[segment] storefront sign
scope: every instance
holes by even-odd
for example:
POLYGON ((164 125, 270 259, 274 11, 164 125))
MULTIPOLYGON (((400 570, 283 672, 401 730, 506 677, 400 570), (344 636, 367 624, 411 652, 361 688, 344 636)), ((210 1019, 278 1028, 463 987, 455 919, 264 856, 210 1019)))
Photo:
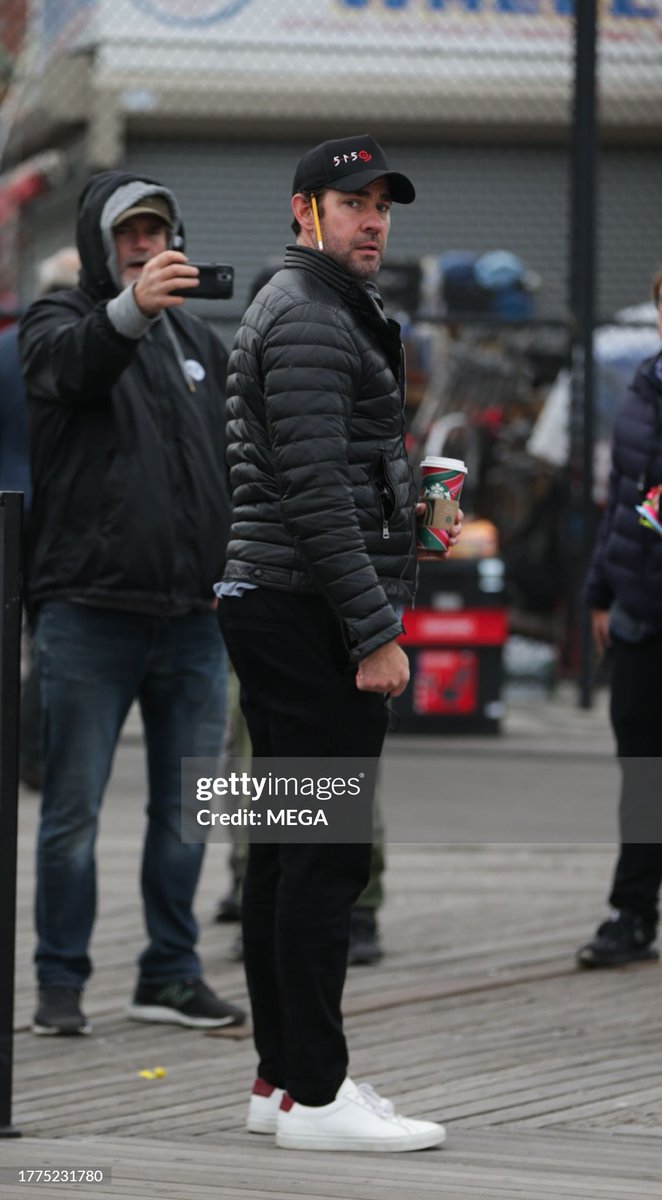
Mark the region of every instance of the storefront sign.
POLYGON ((251 2, 251 0, 214 0, 133 0, 137 7, 157 20, 169 24, 189 27, 215 24, 235 16, 251 2))
MULTIPOLYGON (((533 61, 548 54, 567 57, 571 48, 574 0, 306 0, 152 0, 46 0, 34 10, 41 13, 42 41, 49 51, 80 45, 83 35, 101 47, 122 47, 123 59, 117 58, 117 69, 134 70, 140 65, 135 55, 153 53, 156 42, 173 51, 162 63, 163 69, 181 71, 191 67, 190 53, 196 53, 199 69, 206 70, 210 55, 223 48, 233 55, 232 66, 239 71, 251 68, 267 76, 284 70, 318 74, 342 67, 349 73, 397 76, 431 70, 431 53, 439 60, 434 69, 481 81, 486 64, 497 73, 504 65, 503 52, 507 52, 512 68, 521 52, 533 61), (398 57, 387 57, 396 46, 398 57)), ((662 35, 662 0, 599 0, 600 34, 612 61, 636 53, 648 58, 658 50, 662 35)))

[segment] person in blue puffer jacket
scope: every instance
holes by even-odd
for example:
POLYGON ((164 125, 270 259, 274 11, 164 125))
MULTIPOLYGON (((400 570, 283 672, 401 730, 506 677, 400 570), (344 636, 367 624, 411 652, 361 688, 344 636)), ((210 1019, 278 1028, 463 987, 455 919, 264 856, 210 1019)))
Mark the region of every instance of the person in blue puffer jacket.
MULTIPOLYGON (((662 809, 658 759, 662 742, 658 701, 659 681, 662 671, 662 540, 654 511, 652 521, 641 515, 642 503, 657 504, 662 477, 662 352, 641 363, 615 425, 607 507, 589 571, 586 589, 596 648, 611 657, 611 716, 622 773, 620 812, 621 847, 609 900, 614 912, 599 926, 592 940, 577 951, 580 966, 597 968, 658 959, 656 936, 659 914, 658 896, 662 879, 662 809)), ((662 336, 662 270, 653 279, 653 292, 662 336)))

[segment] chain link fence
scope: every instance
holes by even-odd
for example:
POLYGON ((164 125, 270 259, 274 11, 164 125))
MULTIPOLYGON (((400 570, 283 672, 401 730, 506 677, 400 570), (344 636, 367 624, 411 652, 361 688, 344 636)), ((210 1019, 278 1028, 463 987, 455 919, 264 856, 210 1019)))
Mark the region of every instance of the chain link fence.
MULTIPOLYGON (((541 279, 535 305, 538 315, 563 315, 567 308, 568 210, 568 152, 573 80, 573 28, 571 0, 308 0, 89 0, 5 0, 0 6, 4 100, 0 114, 0 143, 5 171, 49 148, 61 152, 64 182, 94 169, 125 164, 155 171, 179 188, 194 254, 235 255, 237 270, 236 318, 253 276, 266 259, 280 254, 289 226, 288 188, 295 159, 309 143, 340 133, 368 129, 386 142, 389 152, 418 182, 419 200, 413 211, 399 213, 392 237, 392 254, 409 259, 454 250, 479 254, 499 248, 513 252, 541 279)), ((662 62, 662 4, 634 0, 605 0, 600 9, 600 105, 604 144, 601 166, 599 310, 602 317, 643 298, 655 253, 652 238, 660 229, 662 62)), ((38 224, 38 249, 61 238, 67 221, 61 214, 38 224)), ((20 276, 1 279, 3 292, 30 287, 20 276)))
MULTIPOLYGON (((235 297, 222 305, 197 307, 230 340, 257 276, 290 239, 289 194, 294 165, 305 148, 328 137, 366 130, 383 142, 392 163, 415 181, 417 204, 395 212, 387 265, 380 276, 388 304, 403 322, 409 354, 409 413, 414 454, 423 450, 434 428, 438 444, 474 459, 472 505, 477 516, 491 519, 508 562, 523 629, 552 638, 563 591, 556 500, 567 451, 567 412, 558 398, 569 356, 570 186, 574 60, 573 0, 298 0, 4 0, 0 5, 0 70, 5 91, 0 113, 0 303, 9 311, 26 303, 33 293, 35 262, 73 239, 76 196, 91 171, 117 166, 146 173, 175 189, 184 214, 188 252, 193 259, 232 262, 236 269, 235 297), (438 441, 443 420, 449 440, 438 441)), ((597 307, 599 322, 634 321, 625 358, 643 355, 655 337, 653 308, 645 306, 651 273, 662 261, 662 0, 604 0, 599 6, 599 169, 597 307)), ((603 444, 626 370, 622 365, 617 387, 598 384, 603 444)))

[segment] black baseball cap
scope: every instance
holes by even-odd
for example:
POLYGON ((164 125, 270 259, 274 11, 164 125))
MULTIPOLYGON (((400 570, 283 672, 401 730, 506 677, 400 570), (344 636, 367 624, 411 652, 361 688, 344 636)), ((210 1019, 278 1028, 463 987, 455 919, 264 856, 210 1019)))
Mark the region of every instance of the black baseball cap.
POLYGON ((414 201, 416 195, 414 187, 410 180, 403 174, 390 170, 383 149, 372 137, 366 134, 326 141, 306 152, 297 165, 293 181, 292 194, 318 192, 326 188, 344 192, 354 192, 382 176, 388 179, 392 201, 408 204, 414 201))

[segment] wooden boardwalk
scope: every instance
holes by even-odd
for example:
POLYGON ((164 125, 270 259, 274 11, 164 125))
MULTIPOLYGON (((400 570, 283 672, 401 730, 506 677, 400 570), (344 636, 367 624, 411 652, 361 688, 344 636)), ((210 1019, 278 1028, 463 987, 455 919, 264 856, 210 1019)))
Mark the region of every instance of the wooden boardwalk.
MULTIPOLYGON (((502 841, 483 840, 479 817, 475 839, 450 845, 432 843, 391 846, 382 928, 387 955, 378 967, 350 969, 345 1007, 354 1078, 369 1080, 407 1113, 444 1120, 449 1136, 444 1150, 390 1156, 286 1153, 241 1128, 255 1060, 250 1038, 131 1023, 123 1015, 143 937, 137 879, 143 800, 142 749, 131 735, 121 747, 105 808, 100 849, 100 914, 93 947, 96 971, 85 998, 95 1031, 89 1039, 37 1039, 28 1032, 33 1005, 31 908, 33 840, 38 801, 28 794, 21 797, 15 1117, 24 1137, 0 1145, 0 1194, 8 1198, 68 1196, 194 1200, 311 1197, 338 1200, 512 1200, 640 1200, 662 1196, 662 978, 656 965, 604 974, 576 972, 572 952, 601 914, 614 847, 589 841, 521 844, 516 819, 506 805, 502 841), (17 1169, 102 1168, 112 1177, 94 1185, 18 1184, 17 1169), (162 1079, 145 1080, 137 1072, 159 1065, 168 1071, 162 1079)), ((385 775, 386 806, 395 821, 404 771, 411 784, 406 801, 415 817, 417 798, 439 788, 440 761, 453 762, 477 812, 512 787, 511 765, 518 759, 535 763, 543 811, 549 812, 562 770, 567 797, 576 792, 578 823, 586 840, 582 792, 590 775, 615 825, 615 780, 604 718, 569 715, 551 724, 524 716, 511 737, 496 742, 425 742, 425 755, 414 755, 415 742, 393 741, 385 775)), ((236 928, 211 923, 215 901, 226 885, 225 848, 211 846, 199 895, 201 945, 207 977, 229 999, 246 1001, 242 969, 226 958, 236 928)))

